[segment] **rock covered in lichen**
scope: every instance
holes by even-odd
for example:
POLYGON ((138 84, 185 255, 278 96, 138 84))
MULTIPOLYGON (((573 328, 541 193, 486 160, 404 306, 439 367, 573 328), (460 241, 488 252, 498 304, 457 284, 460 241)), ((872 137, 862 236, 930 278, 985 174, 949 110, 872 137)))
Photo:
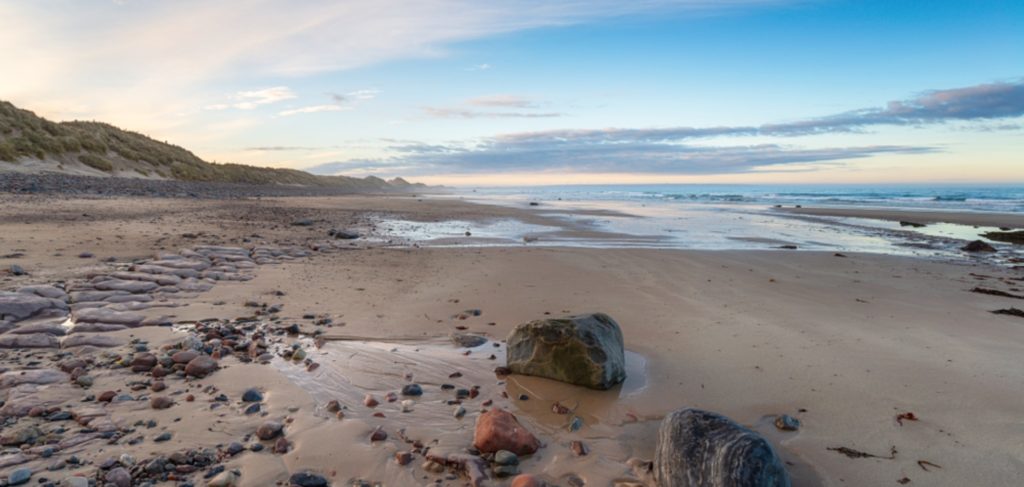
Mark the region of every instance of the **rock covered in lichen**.
POLYGON ((594 313, 567 318, 539 320, 517 326, 507 339, 508 349, 507 367, 514 373, 544 377, 596 389, 608 389, 622 382, 626 377, 623 338, 620 326, 609 316, 602 313, 594 313))

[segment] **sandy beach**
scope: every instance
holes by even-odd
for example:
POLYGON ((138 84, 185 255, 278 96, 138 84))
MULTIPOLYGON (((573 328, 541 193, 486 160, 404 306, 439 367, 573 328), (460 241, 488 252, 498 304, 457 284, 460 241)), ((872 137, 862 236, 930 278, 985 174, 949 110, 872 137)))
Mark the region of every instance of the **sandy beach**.
MULTIPOLYGON (((431 472, 427 454, 464 451, 472 445, 474 422, 483 409, 500 407, 511 411, 544 445, 536 454, 521 457, 518 469, 554 485, 643 485, 629 459, 652 459, 658 425, 666 413, 687 406, 721 413, 769 438, 797 486, 952 485, 1015 485, 1024 473, 1020 359, 1024 351, 1020 317, 991 312, 1021 306, 1022 270, 968 259, 955 261, 859 253, 768 250, 721 251, 513 246, 432 248, 392 240, 374 227, 380 214, 417 222, 515 220, 541 225, 566 225, 542 212, 412 196, 303 197, 226 200, 118 198, 90 199, 0 195, 0 267, 20 266, 28 275, 1 275, 0 286, 8 292, 32 284, 62 283, 66 290, 168 251, 222 247, 289 249, 269 263, 237 268, 238 280, 217 280, 205 291, 156 294, 150 306, 132 310, 151 322, 176 326, 142 326, 92 334, 114 337, 106 346, 1 349, 4 435, 33 424, 46 436, 32 444, 6 443, 0 461, 0 478, 24 467, 55 483, 73 475, 97 479, 109 473, 108 461, 130 454, 144 472, 150 460, 186 450, 211 450, 210 465, 175 470, 178 478, 199 486, 226 480, 245 487, 288 483, 297 472, 314 472, 336 485, 469 485, 463 472, 431 472), (588 312, 607 312, 621 325, 627 352, 627 382, 608 391, 595 391, 540 378, 493 373, 504 361, 504 338, 521 322, 588 312), (226 327, 246 328, 266 342, 272 360, 240 360, 241 353, 225 353, 216 371, 199 378, 175 372, 163 378, 166 390, 151 393, 151 378, 122 365, 143 349, 172 351, 189 336, 220 340, 226 327), (56 369, 61 361, 84 358, 94 382, 86 388, 65 377, 50 381, 26 379, 25 370, 56 369), (50 413, 96 409, 115 426, 107 436, 93 436, 75 421, 48 421, 50 413), (284 449, 274 454, 280 440, 260 441, 254 434, 270 420, 283 424, 284 449), (407 406, 386 399, 413 381, 424 391, 407 406), (451 343, 456 333, 478 334, 489 340, 469 349, 451 343), (260 412, 246 415, 243 397, 250 387, 261 392, 260 412), (779 431, 772 422, 781 413, 798 418, 799 431, 779 431), (363 238, 342 241, 327 236, 331 228, 358 232, 363 238), (130 395, 123 401, 82 401, 107 391, 130 395), (476 391, 459 405, 447 384, 476 391), (173 406, 153 410, 151 398, 171 397, 173 406), (362 404, 367 393, 381 401, 374 409, 362 404), (573 410, 569 416, 552 410, 555 402, 573 410), (395 461, 401 452, 413 452, 410 463, 395 461), (585 444, 586 456, 574 452, 573 441, 585 444), (339 419, 329 401, 337 400, 344 416, 339 419), (975 288, 1001 291, 1003 295, 970 292, 975 288), (387 439, 370 441, 377 427, 387 439)), ((965 224, 1021 226, 1022 221, 963 214, 935 219, 965 224)), ((905 218, 862 211, 863 218, 905 218)), ((485 485, 510 485, 509 479, 491 478, 485 485)))

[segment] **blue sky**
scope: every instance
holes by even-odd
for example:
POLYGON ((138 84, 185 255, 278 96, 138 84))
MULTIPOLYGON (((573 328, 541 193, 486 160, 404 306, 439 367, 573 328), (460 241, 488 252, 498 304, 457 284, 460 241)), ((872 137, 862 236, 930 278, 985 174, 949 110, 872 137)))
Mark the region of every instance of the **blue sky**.
POLYGON ((0 17, 11 21, 0 33, 0 63, 20 76, 0 76, 0 97, 54 119, 99 119, 182 145, 207 159, 312 170, 319 173, 374 174, 450 184, 662 182, 1024 182, 1024 1, 919 1, 737 0, 544 2, 521 0, 496 3, 443 0, 372 2, 290 2, 267 0, 212 2, 99 1, 45 0, 30 2, 0 1, 0 17))

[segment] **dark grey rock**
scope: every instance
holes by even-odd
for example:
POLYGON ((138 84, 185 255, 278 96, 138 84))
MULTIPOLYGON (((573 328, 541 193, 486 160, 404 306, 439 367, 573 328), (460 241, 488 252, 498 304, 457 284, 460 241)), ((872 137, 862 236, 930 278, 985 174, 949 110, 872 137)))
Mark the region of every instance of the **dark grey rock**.
POLYGON ((505 450, 500 450, 495 453, 494 458, 494 463, 501 465, 518 465, 519 461, 518 457, 515 453, 505 450))
POLYGON ((990 253, 998 251, 993 246, 981 240, 977 240, 970 242, 960 249, 966 252, 988 252, 990 253))
POLYGON ((358 233, 346 230, 337 229, 333 229, 328 232, 328 235, 333 237, 337 239, 357 239, 361 237, 358 233))
POLYGON ((401 389, 401 394, 405 396, 421 396, 423 392, 421 386, 418 384, 407 384, 401 389))
POLYGON ((31 478, 33 474, 32 470, 29 468, 21 468, 15 470, 8 475, 7 485, 13 486, 20 485, 27 483, 31 478))
POLYGON ((325 477, 315 474, 307 472, 294 473, 290 478, 289 481, 292 486, 305 487, 325 487, 329 485, 329 483, 325 477))
POLYGON ((263 396, 261 392, 254 388, 250 388, 245 391, 242 396, 242 402, 259 402, 263 400, 263 396))
POLYGON ((459 347, 468 348, 474 348, 482 345, 487 342, 487 338, 483 336, 473 334, 456 332, 451 334, 450 337, 453 343, 459 347))
POLYGON ((543 377, 595 389, 608 389, 622 382, 626 377, 623 337, 618 324, 606 314, 594 313, 567 318, 539 320, 517 326, 508 337, 507 367, 514 373, 543 377))
POLYGON ((782 463, 769 443, 756 433, 737 424, 724 416, 697 409, 682 409, 672 413, 664 419, 659 429, 653 468, 654 479, 659 487, 685 487, 696 486, 719 487, 790 487, 790 481, 782 463))

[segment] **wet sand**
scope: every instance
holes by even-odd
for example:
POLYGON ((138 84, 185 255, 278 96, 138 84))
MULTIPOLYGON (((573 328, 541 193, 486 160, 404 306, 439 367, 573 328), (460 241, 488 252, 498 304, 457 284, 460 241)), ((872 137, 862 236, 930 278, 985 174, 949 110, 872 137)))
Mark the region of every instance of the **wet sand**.
MULTIPOLYGON (((651 458, 658 421, 679 407, 699 407, 722 413, 769 436, 785 460, 796 485, 891 485, 906 477, 918 485, 1012 485, 1024 470, 1020 414, 1024 377, 1019 375, 1023 319, 989 312, 1022 304, 1020 300, 968 292, 977 285, 1018 294, 1021 271, 984 265, 858 254, 841 257, 825 252, 530 248, 388 248, 387 238, 356 240, 349 248, 254 269, 248 282, 218 282, 211 290, 187 299, 187 306, 146 310, 179 322, 252 316, 252 302, 283 305, 277 322, 299 324, 306 332, 318 328, 304 315, 332 318, 320 347, 303 335, 283 338, 282 347, 296 341, 320 367, 314 370, 280 358, 265 366, 224 357, 221 370, 198 382, 167 380, 171 390, 199 391, 211 386, 235 400, 250 386, 265 390, 265 417, 242 414, 233 408, 210 409, 208 401, 183 402, 161 412, 128 403, 110 413, 124 424, 154 418, 175 436, 169 442, 108 445, 95 441, 64 452, 100 462, 128 451, 137 457, 184 448, 242 442, 266 419, 285 419, 289 453, 244 452, 221 462, 241 471, 240 485, 269 485, 303 469, 318 472, 341 486, 354 477, 388 485, 464 485, 466 480, 423 471, 420 457, 407 466, 397 465, 392 454, 409 448, 402 436, 453 452, 470 446, 474 419, 487 399, 512 411, 546 446, 523 460, 519 470, 540 475, 555 485, 567 485, 571 474, 595 486, 630 478, 629 457, 651 458), (604 311, 621 323, 631 360, 630 376, 623 387, 602 393, 530 377, 497 378, 492 372, 505 351, 500 342, 516 324, 546 316, 604 311), (409 374, 426 392, 408 413, 382 399, 405 383, 409 374), (455 419, 444 384, 479 388, 480 396, 466 402, 467 416, 455 419), (447 336, 460 331, 483 334, 493 340, 471 351, 453 346, 447 336), (770 419, 784 412, 802 420, 796 433, 776 432, 770 419), (566 417, 550 410, 554 401, 572 407, 585 426, 570 433, 566 417), (850 458, 828 449, 844 447, 894 459, 850 458), (340 421, 323 409, 331 398, 349 407, 340 421), (583 440, 591 454, 579 458, 568 449, 571 440, 583 440), (360 403, 364 393, 374 394, 383 404, 371 410, 360 403), (390 438, 371 443, 367 436, 380 425, 390 438), (896 415, 912 411, 919 420, 897 423, 896 415), (480 316, 459 317, 467 309, 481 309, 480 316)), ((0 255, 22 252, 23 257, 0 259, 0 267, 19 262, 31 276, 0 276, 4 290, 31 283, 77 279, 109 265, 101 257, 131 258, 196 245, 318 245, 328 228, 350 228, 373 234, 371 214, 388 213, 413 221, 519 217, 536 223, 545 217, 506 208, 404 197, 327 197, 237 201, 5 199, 0 215, 0 255), (290 225, 301 217, 315 220, 309 228, 290 225), (77 258, 85 250, 97 257, 77 258)), ((157 326, 111 332, 115 337, 145 337, 153 348, 182 340, 183 332, 157 326)), ((98 373, 94 393, 126 383, 134 375, 114 368, 98 373)), ((83 394, 53 385, 40 394, 66 394, 69 404, 83 394)), ((38 458, 20 466, 45 467, 51 460, 38 458)), ((25 367, 7 355, 3 367, 25 367)))
POLYGON ((865 218, 895 221, 907 221, 924 224, 933 223, 951 223, 965 225, 1017 228, 1024 228, 1024 215, 1017 213, 972 212, 940 211, 905 209, 842 208, 838 207, 811 207, 797 208, 788 207, 775 209, 779 211, 805 215, 829 216, 865 218))

